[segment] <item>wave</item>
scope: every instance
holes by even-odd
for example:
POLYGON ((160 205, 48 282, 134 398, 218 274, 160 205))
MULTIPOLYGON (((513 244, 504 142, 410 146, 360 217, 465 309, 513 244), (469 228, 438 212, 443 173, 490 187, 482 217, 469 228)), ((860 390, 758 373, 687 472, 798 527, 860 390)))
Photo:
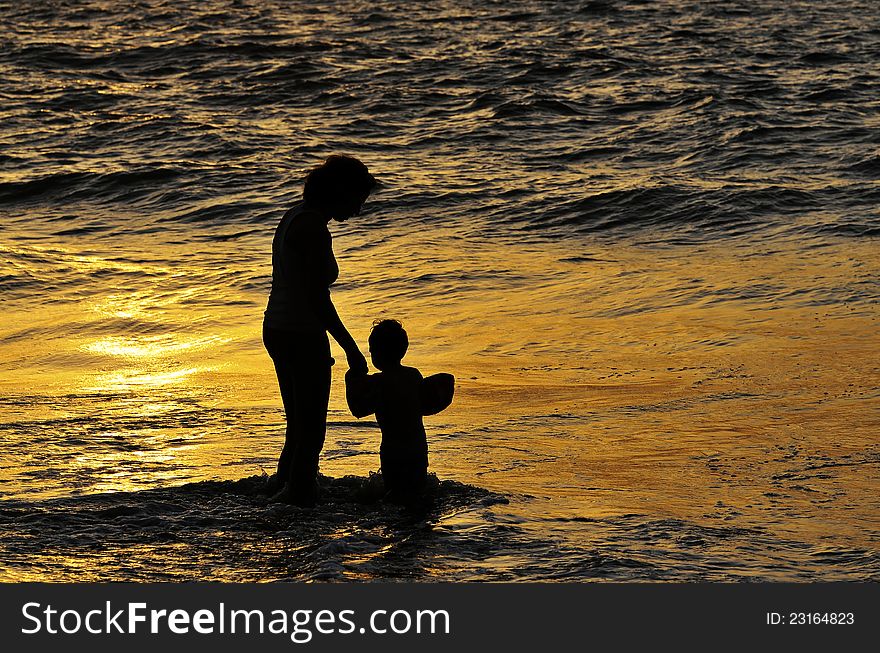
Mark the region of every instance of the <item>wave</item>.
POLYGON ((11 204, 25 202, 43 202, 50 199, 133 199, 133 191, 140 190, 145 193, 152 192, 157 184, 167 184, 178 181, 187 173, 184 169, 165 167, 144 167, 128 171, 102 172, 57 172, 22 181, 0 183, 0 204, 11 204))
MULTIPOLYGON (((120 10, 120 28, 101 36, 100 12, 77 6, 9 9, 25 30, 6 35, 0 63, 17 73, 0 82, 0 97, 17 98, 1 133, 0 207, 17 210, 19 221, 48 239, 94 239, 174 233, 173 237, 237 241, 258 233, 236 228, 205 235, 216 226, 256 224, 299 190, 289 180, 335 148, 372 159, 401 185, 374 202, 397 213, 436 207, 486 231, 511 231, 662 237, 663 229, 675 232, 668 242, 787 233, 795 227, 818 237, 872 237, 876 232, 875 197, 865 183, 877 177, 876 136, 864 123, 877 80, 862 33, 846 32, 847 17, 865 9, 857 3, 821 28, 774 0, 757 11, 729 8, 580 1, 565 9, 583 20, 561 22, 555 5, 518 3, 451 12, 414 9, 405 15, 366 5, 353 6, 347 21, 328 21, 322 14, 243 6, 234 12, 209 3, 120 10), (749 17, 779 15, 782 22, 769 27, 747 21, 728 31, 718 27, 729 14, 749 17), (860 70, 856 75, 838 75, 840 65, 860 70), (823 78, 804 74, 822 66, 823 78)), ((411 218, 419 224, 437 224, 424 210, 411 218)))
POLYGON ((880 176, 880 154, 871 156, 848 166, 848 171, 874 179, 880 176))
POLYGON ((851 63, 854 59, 844 52, 822 51, 814 51, 805 54, 800 57, 801 62, 813 65, 830 65, 851 63))
POLYGON ((467 556, 467 542, 445 541, 432 534, 432 525, 449 513, 507 502, 506 498, 483 489, 447 480, 435 482, 425 501, 408 508, 371 499, 368 489, 374 479, 361 477, 321 478, 322 495, 314 510, 270 502, 265 493, 266 477, 255 476, 233 481, 210 481, 137 492, 98 494, 42 501, 5 501, 0 508, 0 546, 7 572, 56 581, 75 578, 79 580, 343 580, 357 572, 362 579, 418 578, 430 575, 439 556, 467 556))
POLYGON ((62 43, 41 43, 9 48, 3 55, 7 61, 55 70, 63 69, 82 70, 117 70, 123 74, 144 73, 156 74, 157 69, 168 66, 179 72, 186 72, 202 64, 223 60, 242 59, 253 61, 272 61, 329 51, 337 47, 338 43, 317 39, 309 41, 290 41, 286 43, 250 40, 234 41, 221 38, 206 38, 202 37, 179 43, 171 43, 160 45, 145 45, 108 52, 104 48, 62 43))
POLYGON ((812 221, 811 217, 830 205, 855 209, 870 206, 875 199, 871 193, 851 197, 846 191, 834 186, 813 190, 773 186, 746 188, 727 186, 712 190, 675 185, 605 191, 583 198, 560 202, 550 210, 541 210, 536 206, 529 219, 521 228, 531 231, 549 229, 555 234, 561 231, 590 234, 657 236, 660 242, 673 242, 673 236, 688 236, 690 242, 738 236, 757 233, 856 236, 875 236, 880 225, 880 216, 866 211, 860 219, 850 218, 831 224, 812 221))

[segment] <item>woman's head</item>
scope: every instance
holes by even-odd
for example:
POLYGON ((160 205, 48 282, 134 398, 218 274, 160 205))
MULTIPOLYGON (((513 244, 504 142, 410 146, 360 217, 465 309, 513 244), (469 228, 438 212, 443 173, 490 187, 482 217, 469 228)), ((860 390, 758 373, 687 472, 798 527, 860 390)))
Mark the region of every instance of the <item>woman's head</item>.
POLYGON ((306 178, 303 196, 306 203, 319 208, 334 219, 341 221, 358 214, 362 205, 377 183, 364 164, 356 158, 343 155, 331 155, 320 165, 309 172, 306 178))

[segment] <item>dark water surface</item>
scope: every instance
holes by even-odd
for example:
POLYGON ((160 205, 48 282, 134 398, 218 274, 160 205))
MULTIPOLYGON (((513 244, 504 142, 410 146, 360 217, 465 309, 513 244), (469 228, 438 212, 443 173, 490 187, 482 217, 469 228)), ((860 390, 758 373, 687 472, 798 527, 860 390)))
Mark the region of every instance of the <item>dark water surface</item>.
POLYGON ((880 282, 880 12, 875 2, 399 2, 207 2, 0 2, 0 495, 0 578, 6 580, 147 579, 860 580, 880 578, 880 366, 877 361, 880 282), (336 369, 323 468, 330 494, 317 513, 268 503, 255 489, 278 455, 283 429, 272 369, 260 342, 260 321, 268 290, 271 234, 285 207, 298 198, 303 173, 332 151, 359 155, 383 182, 361 217, 333 230, 341 274, 333 295, 348 326, 362 344, 375 317, 400 317, 410 333, 409 364, 459 379, 455 404, 427 422, 432 470, 442 479, 434 505, 415 516, 392 506, 354 504, 347 490, 378 466, 378 429, 347 414, 336 369))

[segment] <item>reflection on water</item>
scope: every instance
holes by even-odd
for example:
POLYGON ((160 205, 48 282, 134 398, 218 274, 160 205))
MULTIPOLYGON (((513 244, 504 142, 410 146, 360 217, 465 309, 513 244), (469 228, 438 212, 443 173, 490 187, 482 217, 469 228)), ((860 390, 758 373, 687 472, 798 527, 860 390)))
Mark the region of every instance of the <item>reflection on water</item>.
MULTIPOLYGON (((810 573, 843 579, 872 577, 878 562, 864 556, 874 545, 880 451, 871 435, 877 428, 875 259, 869 246, 827 247, 819 260, 792 249, 710 248, 688 254, 599 245, 575 256, 567 247, 481 243, 470 248, 439 247, 437 232, 377 242, 371 232, 352 227, 336 239, 346 283, 335 291, 342 313, 361 343, 374 317, 399 316, 410 331, 410 360, 425 372, 452 371, 459 380, 454 407, 427 420, 432 469, 440 476, 500 492, 511 501, 489 509, 464 506, 433 523, 448 550, 428 553, 419 561, 439 577, 460 578, 806 578, 810 573), (850 556, 846 565, 823 553, 829 546, 850 556), (505 545, 515 531, 515 552, 505 545), (648 538, 650 551, 635 545, 648 538), (555 562, 543 559, 552 547, 555 562)), ((141 336, 137 317, 110 331, 106 322, 89 322, 93 300, 67 301, 63 321, 52 305, 28 309, 34 323, 53 325, 41 339, 7 339, 3 352, 19 362, 1 382, 6 386, 2 487, 7 497, 40 498, 164 487, 194 480, 243 477, 272 471, 284 429, 272 371, 259 339, 262 293, 212 290, 196 275, 162 282, 151 291, 169 297, 181 282, 215 298, 209 320, 191 319, 201 311, 182 301, 164 304, 162 319, 141 336), (33 397, 45 378, 50 392, 33 397)), ((387 577, 398 542, 351 518, 320 535, 313 558, 339 562, 345 578, 387 577)), ((337 368, 322 471, 332 476, 363 475, 378 466, 378 430, 347 415, 337 368)), ((259 577, 229 561, 209 573, 224 579, 259 577)), ((304 563, 302 572, 288 569, 277 577, 335 578, 304 563)), ((168 577, 189 577, 186 564, 165 559, 168 577)), ((265 557, 269 541, 247 539, 265 557)), ((129 570, 137 578, 166 577, 129 570)), ((152 305, 144 287, 139 304, 152 305)))
POLYGON ((117 371, 97 377, 95 385, 82 389, 88 392, 118 392, 130 390, 139 386, 150 386, 154 387, 186 383, 187 377, 206 370, 196 368, 191 368, 158 373, 137 369, 117 371))

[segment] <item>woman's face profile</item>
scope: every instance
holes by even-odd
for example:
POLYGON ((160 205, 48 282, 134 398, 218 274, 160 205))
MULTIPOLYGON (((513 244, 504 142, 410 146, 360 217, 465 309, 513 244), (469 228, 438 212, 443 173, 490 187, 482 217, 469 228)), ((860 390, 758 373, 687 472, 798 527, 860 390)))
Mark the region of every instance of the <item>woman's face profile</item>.
POLYGON ((332 218, 339 222, 343 222, 350 218, 359 214, 369 194, 353 194, 342 198, 334 209, 332 218))

